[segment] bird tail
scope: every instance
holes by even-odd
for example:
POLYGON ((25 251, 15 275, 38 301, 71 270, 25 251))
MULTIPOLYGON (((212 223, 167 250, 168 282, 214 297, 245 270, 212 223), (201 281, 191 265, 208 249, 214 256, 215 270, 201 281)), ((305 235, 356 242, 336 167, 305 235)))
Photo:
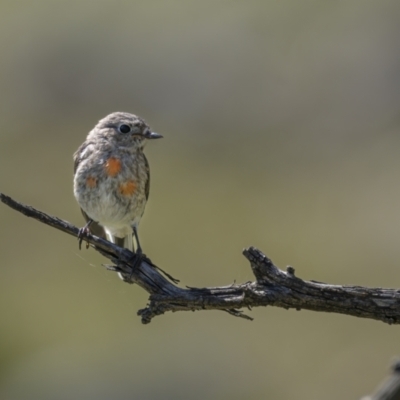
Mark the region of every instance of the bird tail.
POLYGON ((126 236, 124 238, 120 238, 116 237, 113 235, 106 229, 105 231, 107 240, 117 245, 117 246, 125 248, 133 252, 134 250, 133 239, 133 235, 134 234, 130 233, 126 236))
MULTIPOLYGON (((106 236, 107 240, 108 240, 113 243, 120 247, 126 248, 131 251, 133 252, 134 251, 133 240, 133 234, 131 233, 127 235, 127 236, 123 238, 119 238, 114 236, 106 229, 105 230, 106 236)), ((119 277, 124 281, 126 281, 126 280, 124 276, 121 272, 118 272, 119 277)))
POLYGON ((123 240, 123 247, 128 249, 133 252, 134 252, 133 238, 133 234, 131 233, 129 233, 123 240))

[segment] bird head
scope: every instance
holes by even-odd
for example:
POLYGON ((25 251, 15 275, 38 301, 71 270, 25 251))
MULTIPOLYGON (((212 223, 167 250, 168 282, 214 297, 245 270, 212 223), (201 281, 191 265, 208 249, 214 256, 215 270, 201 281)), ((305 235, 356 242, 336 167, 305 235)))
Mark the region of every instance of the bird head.
POLYGON ((89 135, 93 135, 107 141, 114 141, 120 146, 132 148, 143 148, 147 141, 148 140, 162 138, 163 136, 152 131, 145 121, 136 115, 124 112, 114 112, 99 121, 95 128, 91 131, 89 135))

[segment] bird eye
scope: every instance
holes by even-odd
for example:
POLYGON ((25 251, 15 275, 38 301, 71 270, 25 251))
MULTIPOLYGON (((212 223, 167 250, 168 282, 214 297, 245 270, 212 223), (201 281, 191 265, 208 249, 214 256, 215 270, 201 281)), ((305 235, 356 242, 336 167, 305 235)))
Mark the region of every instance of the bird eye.
POLYGON ((125 124, 123 124, 119 126, 119 131, 122 133, 129 133, 131 130, 130 126, 125 124))

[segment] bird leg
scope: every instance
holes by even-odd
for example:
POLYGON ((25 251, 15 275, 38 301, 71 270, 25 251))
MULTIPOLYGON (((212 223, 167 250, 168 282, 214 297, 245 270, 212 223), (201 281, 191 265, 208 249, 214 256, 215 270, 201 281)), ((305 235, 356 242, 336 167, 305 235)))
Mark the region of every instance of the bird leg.
MULTIPOLYGON (((135 238, 136 244, 136 252, 135 250, 134 255, 132 258, 132 265, 131 263, 132 270, 135 269, 140 266, 141 262, 147 257, 143 254, 142 248, 141 248, 138 236, 137 228, 134 225, 133 229, 133 233, 135 238)), ((132 273, 131 272, 130 277, 131 278, 132 277, 132 273)))
POLYGON ((143 254, 142 249, 140 245, 139 239, 138 236, 137 228, 134 225, 133 230, 133 231, 137 246, 135 254, 141 255, 143 254))
MULTIPOLYGON (((89 219, 85 226, 79 229, 78 235, 79 245, 79 250, 81 250, 81 246, 82 242, 87 235, 90 234, 90 230, 89 228, 93 221, 92 219, 89 219)), ((90 248, 89 247, 89 242, 86 242, 86 249, 90 248)))

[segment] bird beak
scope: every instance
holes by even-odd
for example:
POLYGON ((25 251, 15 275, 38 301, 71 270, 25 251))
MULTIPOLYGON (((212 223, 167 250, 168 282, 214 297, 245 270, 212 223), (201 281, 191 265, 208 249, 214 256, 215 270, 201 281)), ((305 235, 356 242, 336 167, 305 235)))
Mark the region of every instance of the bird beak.
POLYGON ((147 140, 148 139, 157 139, 162 138, 164 137, 160 134, 153 132, 151 132, 146 135, 147 140))

